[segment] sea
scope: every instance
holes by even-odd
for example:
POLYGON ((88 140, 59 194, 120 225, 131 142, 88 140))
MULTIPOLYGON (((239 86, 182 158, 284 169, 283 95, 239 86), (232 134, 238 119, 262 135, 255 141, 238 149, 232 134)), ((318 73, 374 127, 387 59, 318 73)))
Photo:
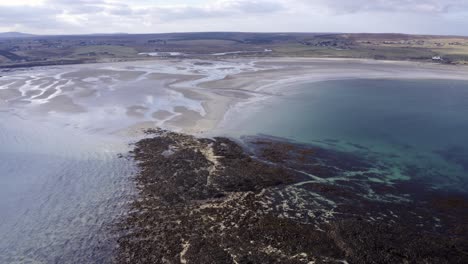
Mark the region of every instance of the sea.
POLYGON ((256 100, 233 109, 221 125, 223 132, 234 137, 241 137, 245 135, 269 135, 308 144, 313 144, 366 156, 386 165, 390 169, 387 176, 388 181, 412 180, 416 182, 421 182, 433 189, 454 192, 468 193, 468 82, 452 80, 410 80, 388 79, 353 79, 351 80, 336 80, 306 83, 278 89, 279 92, 262 100, 256 100))

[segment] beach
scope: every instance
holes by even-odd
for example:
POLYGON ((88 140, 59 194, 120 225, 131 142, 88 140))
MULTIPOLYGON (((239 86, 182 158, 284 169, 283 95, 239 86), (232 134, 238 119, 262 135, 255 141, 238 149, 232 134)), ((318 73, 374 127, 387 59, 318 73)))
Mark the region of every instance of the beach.
POLYGON ((191 133, 203 133, 212 130, 222 121, 229 110, 273 96, 277 96, 288 92, 289 88, 300 83, 361 78, 366 79, 444 79, 467 80, 467 67, 409 62, 394 62, 348 59, 249 59, 204 61, 196 60, 163 60, 140 62, 106 63, 100 64, 22 69, 4 73, 0 80, 1 107, 3 111, 14 110, 16 114, 41 120, 48 119, 85 130, 104 130, 111 133, 129 133, 131 129, 161 127, 191 133))
MULTIPOLYGON (((353 252, 359 249, 358 240, 365 239, 383 244, 388 238, 371 236, 373 228, 396 233, 396 240, 406 244, 412 236, 399 236, 414 226, 423 225, 442 233, 446 231, 439 221, 445 222, 451 234, 463 232, 463 209, 466 201, 456 196, 439 196, 434 202, 432 189, 413 189, 422 182, 399 178, 389 179, 394 168, 378 162, 374 150, 353 142, 344 142, 352 148, 342 149, 337 139, 327 138, 319 142, 297 142, 292 139, 242 133, 242 128, 233 128, 238 120, 255 114, 249 110, 307 91, 304 85, 352 80, 457 81, 462 88, 468 77, 468 66, 355 59, 253 58, 200 60, 196 59, 161 58, 135 62, 107 63, 8 69, 0 72, 0 155, 1 209, 0 236, 7 238, 0 242, 0 262, 43 262, 130 263, 146 254, 145 247, 137 243, 158 238, 169 243, 165 249, 159 243, 151 244, 154 253, 146 261, 166 257, 181 262, 234 260, 241 264, 249 259, 249 251, 262 252, 250 260, 261 261, 280 259, 290 263, 325 262, 329 259, 340 264, 347 258, 357 261, 370 260, 353 252), (299 243, 296 238, 277 233, 279 226, 285 227, 299 237, 303 233, 326 246, 314 250, 314 243, 295 247, 288 246, 299 243), (384 226, 380 218, 402 224, 398 219, 411 219, 399 230, 384 226), (255 239, 258 233, 269 233, 275 242, 255 239), (360 229, 370 231, 361 238, 347 232, 360 229), (400 208, 418 213, 395 216, 400 208), (213 254, 203 259, 198 252, 211 249, 213 254), (213 240, 206 246, 200 238, 207 234, 213 240), (144 229, 148 226, 153 227, 149 237, 144 229), (232 222, 246 223, 242 228, 232 222), (239 241, 239 246, 225 241, 239 241), (200 231, 187 232, 190 227, 200 231)), ((455 262, 462 258, 450 245, 460 250, 463 241, 429 234, 426 239, 443 239, 441 254, 453 254, 455 262)), ((434 155, 444 156, 445 160, 463 165, 465 152, 445 149, 434 155)), ((421 238, 414 247, 438 248, 421 238)), ((420 255, 408 253, 407 260, 419 259, 420 255)), ((354 83, 356 87, 376 84, 354 83)), ((378 253, 369 248, 369 256, 378 253)), ((278 112, 271 119, 282 117, 278 112)), ((425 256, 433 260, 427 251, 425 256)))

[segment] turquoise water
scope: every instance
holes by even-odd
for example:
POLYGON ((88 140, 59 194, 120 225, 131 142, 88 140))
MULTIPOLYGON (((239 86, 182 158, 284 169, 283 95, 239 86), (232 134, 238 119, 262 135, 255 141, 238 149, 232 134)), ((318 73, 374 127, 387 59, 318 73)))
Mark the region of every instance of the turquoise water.
POLYGON ((447 80, 375 80, 359 79, 319 82, 285 89, 281 95, 245 107, 235 114, 236 118, 229 119, 224 128, 228 134, 245 135, 264 134, 287 138, 306 143, 318 144, 332 148, 353 152, 368 156, 389 167, 388 180, 409 179, 422 181, 433 188, 446 189, 455 189, 468 193, 468 82, 447 80))

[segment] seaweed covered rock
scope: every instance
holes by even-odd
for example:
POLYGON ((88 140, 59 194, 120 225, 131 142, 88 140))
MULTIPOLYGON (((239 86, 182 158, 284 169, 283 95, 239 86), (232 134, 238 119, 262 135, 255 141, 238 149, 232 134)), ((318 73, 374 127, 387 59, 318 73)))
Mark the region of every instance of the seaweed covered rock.
POLYGON ((409 182, 386 183, 366 180, 369 176, 373 178, 385 177, 383 168, 368 158, 311 145, 306 145, 269 137, 245 137, 241 143, 225 138, 206 139, 162 130, 149 131, 150 137, 136 143, 132 154, 140 169, 135 179, 140 194, 132 204, 133 210, 117 227, 121 235, 116 263, 345 263, 446 263, 467 263, 467 234, 463 232, 467 219, 464 197, 450 198, 437 198, 432 190, 414 190, 409 182), (383 174, 376 173, 376 166, 383 174))

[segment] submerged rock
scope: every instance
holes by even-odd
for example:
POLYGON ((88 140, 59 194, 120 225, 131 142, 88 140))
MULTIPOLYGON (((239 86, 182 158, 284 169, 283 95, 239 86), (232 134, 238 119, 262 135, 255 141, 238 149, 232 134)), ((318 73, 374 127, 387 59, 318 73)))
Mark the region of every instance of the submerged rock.
POLYGON ((116 262, 121 263, 468 263, 466 225, 468 221, 465 196, 455 200, 437 197, 433 191, 411 189, 412 182, 368 181, 370 177, 383 179, 385 175, 376 174, 374 162, 367 158, 310 145, 303 145, 275 138, 263 137, 247 137, 240 143, 224 138, 204 139, 162 130, 152 130, 152 137, 136 142, 133 155, 141 170, 135 180, 140 192, 139 198, 132 204, 133 212, 119 224, 119 229, 124 235, 120 238, 116 262))

